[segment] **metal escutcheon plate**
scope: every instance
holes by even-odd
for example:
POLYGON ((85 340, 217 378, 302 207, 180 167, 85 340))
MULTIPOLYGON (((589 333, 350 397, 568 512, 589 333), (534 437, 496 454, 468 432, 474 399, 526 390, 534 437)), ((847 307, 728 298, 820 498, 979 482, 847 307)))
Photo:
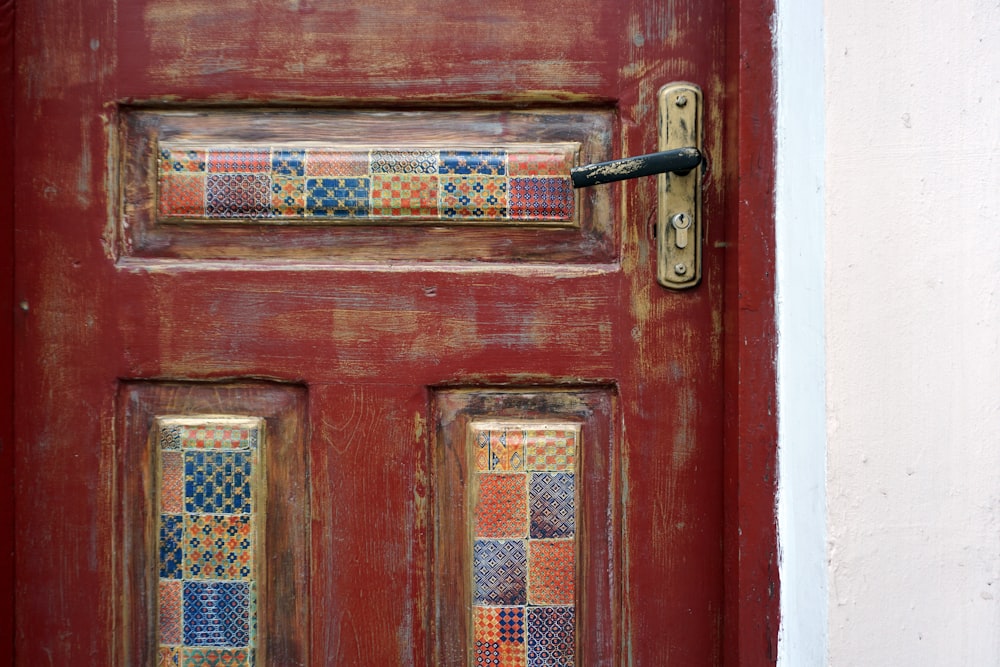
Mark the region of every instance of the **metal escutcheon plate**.
MULTIPOLYGON (((701 168, 695 168, 685 174, 665 173, 658 177, 659 196, 658 201, 657 238, 658 253, 657 266, 657 280, 664 287, 681 290, 693 287, 700 281, 702 270, 701 168)), ((699 87, 690 83, 681 82, 665 85, 658 93, 659 122, 659 150, 664 151, 685 147, 696 147, 700 152, 702 148, 702 93, 699 87)))

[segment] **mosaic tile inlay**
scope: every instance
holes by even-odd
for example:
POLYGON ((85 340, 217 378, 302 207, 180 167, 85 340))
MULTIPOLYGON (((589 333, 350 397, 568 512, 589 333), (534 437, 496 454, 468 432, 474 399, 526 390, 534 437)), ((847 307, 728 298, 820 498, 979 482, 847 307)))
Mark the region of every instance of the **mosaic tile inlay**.
POLYGON ((414 220, 438 220, 446 222, 568 222, 573 220, 575 198, 569 175, 575 159, 572 150, 565 145, 434 150, 413 148, 360 150, 356 148, 270 146, 159 146, 157 163, 158 211, 162 220, 279 220, 283 219, 361 221, 369 219, 414 220))
POLYGON ((470 432, 476 492, 473 516, 472 574, 474 595, 472 613, 473 643, 472 664, 505 667, 573 666, 575 662, 576 507, 576 468, 581 431, 578 424, 539 424, 475 423, 470 432))
MULTIPOLYGON (((259 418, 218 416, 205 418, 161 417, 154 426, 160 470, 158 489, 159 500, 158 545, 159 579, 158 612, 158 664, 184 667, 216 665, 252 666, 256 639, 256 581, 257 541, 259 460, 263 423, 259 418)), ((262 163, 237 154, 224 156, 213 162, 193 150, 185 162, 178 157, 174 164, 228 168, 232 163, 263 169, 262 163)), ((282 168, 295 170, 296 155, 275 158, 282 168)))

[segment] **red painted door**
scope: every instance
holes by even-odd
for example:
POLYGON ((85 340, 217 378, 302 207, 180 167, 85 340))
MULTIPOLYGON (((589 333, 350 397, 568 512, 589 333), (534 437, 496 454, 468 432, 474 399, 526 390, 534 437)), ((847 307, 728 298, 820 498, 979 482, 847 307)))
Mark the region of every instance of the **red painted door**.
POLYGON ((741 28, 722 3, 601 0, 583 3, 506 2, 479 6, 443 1, 257 2, 167 0, 112 3, 77 1, 17 5, 17 575, 16 664, 366 664, 716 664, 722 661, 725 588, 742 580, 726 557, 723 383, 726 249, 735 221, 734 171, 724 155, 735 143, 733 73, 725 45, 741 28), (565 180, 568 165, 657 150, 657 89, 684 79, 705 91, 705 149, 711 164, 704 186, 704 278, 696 289, 675 293, 655 283, 656 180, 648 178, 571 193, 565 180))

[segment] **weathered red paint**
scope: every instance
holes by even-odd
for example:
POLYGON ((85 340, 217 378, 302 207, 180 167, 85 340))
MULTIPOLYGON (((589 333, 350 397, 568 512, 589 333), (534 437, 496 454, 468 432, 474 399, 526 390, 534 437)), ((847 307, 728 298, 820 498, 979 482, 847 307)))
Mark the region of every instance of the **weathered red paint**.
POLYGON ((271 378, 306 386, 309 407, 311 507, 310 651, 313 664, 430 664, 434 626, 431 574, 433 513, 429 415, 432 388, 474 386, 617 386, 624 484, 619 650, 631 664, 772 664, 777 625, 774 519, 772 142, 770 0, 725 4, 602 1, 568 10, 557 3, 508 2, 473 21, 446 2, 273 3, 163 1, 108 4, 102 0, 48 1, 18 5, 17 136, 17 299, 29 307, 17 313, 17 664, 121 664, 119 634, 131 622, 115 572, 129 526, 115 522, 120 476, 113 423, 120 380, 271 378), (615 210, 627 209, 615 261, 563 279, 557 266, 526 271, 524 263, 488 271, 421 265, 386 271, 377 267, 250 266, 226 256, 225 243, 213 268, 171 266, 152 258, 145 265, 118 266, 113 210, 115 104, 160 105, 265 103, 295 106, 411 108, 533 106, 617 109, 616 132, 607 139, 617 155, 649 152, 655 148, 655 91, 660 84, 680 79, 698 81, 706 91, 706 153, 714 160, 704 195, 708 224, 703 285, 690 293, 666 293, 655 285, 648 216, 656 208, 653 179, 614 185, 615 210))
POLYGON ((772 31, 774 0, 739 1, 739 9, 730 13, 727 29, 729 47, 727 87, 731 101, 726 114, 727 123, 737 128, 731 140, 738 164, 727 187, 730 230, 728 234, 734 256, 727 265, 725 308, 724 378, 726 413, 725 545, 726 583, 724 654, 726 664, 772 665, 776 662, 780 590, 775 512, 777 424, 775 351, 776 343, 774 288, 774 91, 772 31))
POLYGON ((14 13, 13 0, 0 2, 0 89, 0 153, 9 159, 0 160, 0 312, 8 314, 0 320, 0 662, 13 661, 14 637, 14 548, 15 517, 14 468, 15 464, 14 449, 13 355, 14 349, 13 333, 14 193, 14 43, 13 39, 14 13))

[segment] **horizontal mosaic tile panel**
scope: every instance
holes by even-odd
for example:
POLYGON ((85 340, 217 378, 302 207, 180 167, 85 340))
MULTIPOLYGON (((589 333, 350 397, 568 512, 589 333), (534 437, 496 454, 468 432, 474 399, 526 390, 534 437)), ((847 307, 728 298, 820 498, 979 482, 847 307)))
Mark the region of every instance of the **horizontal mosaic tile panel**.
POLYGON ((158 664, 183 666, 210 665, 252 666, 254 662, 256 624, 256 563, 260 556, 256 535, 259 519, 258 494, 259 458, 264 426, 260 418, 215 416, 207 417, 169 417, 157 419, 153 431, 159 463, 159 486, 158 558, 159 568, 158 614, 159 620, 158 664))
POLYGON ((274 221, 290 220, 358 222, 369 220, 520 223, 537 222, 572 222, 576 200, 569 175, 575 160, 575 145, 563 145, 448 149, 402 148, 373 149, 277 146, 175 146, 163 144, 158 147, 157 173, 158 209, 160 220, 245 220, 274 221))
POLYGON ((473 516, 472 572, 473 608, 473 664, 509 667, 574 666, 576 647, 575 614, 577 479, 577 455, 580 444, 580 427, 576 424, 539 424, 474 423, 469 435, 474 462, 476 495, 473 516))

